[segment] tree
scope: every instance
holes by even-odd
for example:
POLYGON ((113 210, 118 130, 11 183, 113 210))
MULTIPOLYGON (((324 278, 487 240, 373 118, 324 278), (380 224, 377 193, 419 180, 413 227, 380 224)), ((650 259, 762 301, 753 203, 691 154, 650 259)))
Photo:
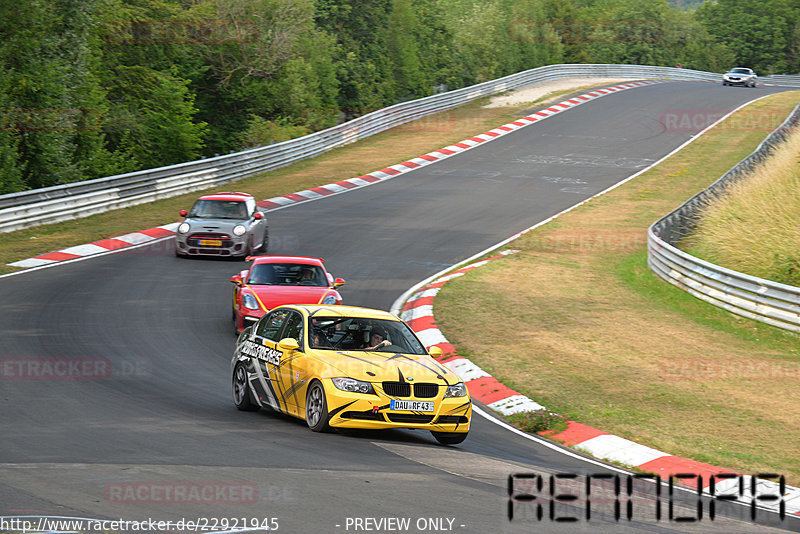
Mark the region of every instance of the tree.
POLYGON ((0 22, 0 32, 5 36, 0 45, 0 62, 5 78, 5 104, 14 110, 10 125, 6 127, 5 163, 10 166, 12 146, 18 163, 14 167, 20 171, 25 186, 33 188, 62 184, 100 176, 120 169, 119 162, 104 147, 104 139, 100 125, 106 109, 103 91, 94 73, 97 59, 92 33, 97 21, 98 0, 33 0, 26 2, 18 2, 12 9, 6 4, 0 22))
POLYGON ((712 36, 734 53, 738 65, 750 67, 760 73, 774 73, 797 72, 800 67, 797 57, 798 37, 797 29, 800 18, 797 2, 788 0, 720 0, 716 3, 706 2, 696 12, 698 19, 712 36))
POLYGON ((112 70, 107 86, 108 99, 113 105, 104 125, 110 149, 133 158, 139 168, 152 168, 196 159, 200 155, 207 124, 193 122, 192 117, 197 111, 194 105, 194 95, 187 89, 188 81, 178 78, 174 72, 169 74, 156 71, 143 66, 120 66, 112 70))

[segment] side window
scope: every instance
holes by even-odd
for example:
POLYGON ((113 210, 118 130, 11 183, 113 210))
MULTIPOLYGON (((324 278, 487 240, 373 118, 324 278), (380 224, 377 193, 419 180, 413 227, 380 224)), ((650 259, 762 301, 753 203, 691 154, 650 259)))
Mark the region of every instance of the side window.
POLYGON ((254 214, 256 209, 256 201, 253 199, 249 199, 249 197, 246 201, 247 212, 247 216, 251 218, 254 214))
POLYGON ((302 339, 303 331, 303 318, 301 314, 292 311, 287 318, 281 335, 281 339, 288 338, 294 338, 302 348, 303 345, 302 339))
POLYGON ((277 310, 265 315, 259 322, 256 331, 257 335, 276 342, 279 341, 278 334, 287 316, 291 313, 290 310, 277 310))

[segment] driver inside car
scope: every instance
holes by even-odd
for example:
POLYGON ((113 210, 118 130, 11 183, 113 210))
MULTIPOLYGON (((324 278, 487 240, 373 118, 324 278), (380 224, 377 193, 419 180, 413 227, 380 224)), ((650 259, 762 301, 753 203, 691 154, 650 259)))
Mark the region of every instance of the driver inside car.
POLYGON ((371 334, 369 342, 367 342, 367 346, 365 346, 363 350, 377 350, 382 347, 390 345, 392 343, 387 339, 387 335, 384 330, 379 328, 374 328, 371 334))

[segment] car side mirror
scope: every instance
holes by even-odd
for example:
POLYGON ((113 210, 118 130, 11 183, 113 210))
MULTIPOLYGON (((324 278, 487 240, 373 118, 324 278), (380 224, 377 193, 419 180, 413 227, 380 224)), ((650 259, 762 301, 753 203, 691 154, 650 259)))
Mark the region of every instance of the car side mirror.
POLYGON ((242 285, 242 278, 240 274, 236 274, 238 275, 233 275, 230 280, 233 283, 237 285, 242 285))
POLYGON ((428 349, 428 351, 429 355, 435 359, 437 359, 441 357, 443 353, 442 349, 437 346, 433 346, 428 349))
POLYGON ((184 209, 185 210, 180 210, 179 215, 182 217, 186 217, 188 215, 188 211, 184 209))
POLYGON ((336 278, 333 285, 334 287, 338 287, 342 286, 346 284, 346 282, 344 279, 340 278, 336 278))
POLYGON ((299 349, 299 345, 296 339, 290 338, 285 338, 280 340, 278 344, 278 348, 282 351, 286 352, 290 351, 294 351, 299 349))
POLYGON ((263 214, 260 212, 256 212, 253 216, 254 219, 259 220, 263 219, 263 214))

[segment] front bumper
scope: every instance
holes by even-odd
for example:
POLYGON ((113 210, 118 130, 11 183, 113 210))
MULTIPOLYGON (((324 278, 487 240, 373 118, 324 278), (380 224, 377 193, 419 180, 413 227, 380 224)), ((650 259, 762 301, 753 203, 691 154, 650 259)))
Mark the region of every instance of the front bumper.
POLYGON ((258 322, 258 320, 267 313, 263 310, 254 310, 241 308, 237 318, 237 330, 240 332, 252 325, 258 322))
POLYGON ((430 412, 419 412, 390 409, 392 397, 387 396, 376 387, 377 395, 353 393, 340 390, 334 386, 330 380, 323 380, 330 417, 329 425, 333 427, 371 429, 403 428, 422 429, 439 432, 458 433, 465 433, 469 431, 472 412, 472 404, 469 396, 444 398, 443 390, 434 398, 403 397, 399 400, 430 401, 434 402, 434 410, 430 412))
POLYGON ((735 77, 737 78, 724 78, 723 81, 728 84, 731 85, 748 85, 750 84, 752 80, 748 78, 741 78, 735 77))
POLYGON ((191 234, 176 234, 176 241, 175 245, 177 254, 189 256, 212 256, 235 257, 245 256, 249 254, 247 243, 249 238, 249 234, 245 234, 241 236, 206 236, 191 234))

